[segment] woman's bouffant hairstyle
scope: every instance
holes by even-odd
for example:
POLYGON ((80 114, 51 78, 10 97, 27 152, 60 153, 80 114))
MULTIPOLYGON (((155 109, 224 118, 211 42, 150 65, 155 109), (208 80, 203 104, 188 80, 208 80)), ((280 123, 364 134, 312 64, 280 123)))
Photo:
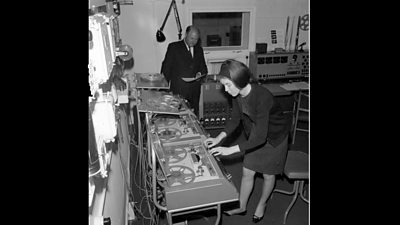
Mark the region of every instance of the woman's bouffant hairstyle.
POLYGON ((228 59, 230 60, 227 60, 222 63, 219 75, 219 79, 223 77, 225 77, 229 79, 240 89, 244 88, 246 85, 250 83, 251 77, 251 72, 247 66, 243 63, 232 59, 228 59))

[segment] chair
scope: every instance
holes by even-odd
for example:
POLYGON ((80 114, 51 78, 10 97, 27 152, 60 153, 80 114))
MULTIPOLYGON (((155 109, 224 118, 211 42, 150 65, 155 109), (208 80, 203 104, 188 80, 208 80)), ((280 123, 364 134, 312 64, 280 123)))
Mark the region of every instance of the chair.
POLYGON ((309 200, 305 198, 304 193, 304 182, 309 179, 308 160, 308 154, 303 152, 294 150, 290 150, 288 153, 284 170, 284 175, 290 180, 294 180, 293 189, 291 192, 283 190, 275 189, 272 191, 289 195, 294 195, 292 200, 286 211, 284 216, 284 220, 283 224, 286 224, 287 217, 290 210, 296 201, 299 194, 301 199, 307 203, 309 203, 309 200))
POLYGON ((309 132, 308 126, 309 118, 309 105, 308 107, 309 101, 309 95, 307 91, 300 91, 294 105, 294 114, 292 134, 292 144, 296 143, 295 142, 296 132, 298 131, 309 132), (299 127, 299 122, 305 123, 307 124, 307 128, 301 127, 299 127))

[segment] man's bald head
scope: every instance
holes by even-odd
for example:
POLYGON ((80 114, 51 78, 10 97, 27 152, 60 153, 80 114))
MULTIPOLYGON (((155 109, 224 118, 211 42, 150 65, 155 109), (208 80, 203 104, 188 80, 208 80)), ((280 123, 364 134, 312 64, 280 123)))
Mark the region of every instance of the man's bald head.
POLYGON ((195 46, 197 43, 200 37, 200 30, 196 27, 192 25, 186 28, 185 38, 184 38, 187 45, 191 47, 195 46))

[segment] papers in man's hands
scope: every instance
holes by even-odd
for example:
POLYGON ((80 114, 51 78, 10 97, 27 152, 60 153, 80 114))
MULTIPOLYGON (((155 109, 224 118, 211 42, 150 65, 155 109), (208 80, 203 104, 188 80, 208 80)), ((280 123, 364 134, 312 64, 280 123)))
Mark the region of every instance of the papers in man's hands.
POLYGON ((207 75, 208 74, 202 74, 202 75, 190 78, 186 77, 182 77, 182 81, 183 80, 186 82, 191 82, 199 79, 207 75))

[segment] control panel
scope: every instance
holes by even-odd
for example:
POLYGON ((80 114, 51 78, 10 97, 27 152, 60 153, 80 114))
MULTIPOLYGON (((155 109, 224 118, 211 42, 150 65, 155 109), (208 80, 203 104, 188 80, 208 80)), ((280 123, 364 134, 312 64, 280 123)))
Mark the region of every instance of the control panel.
POLYGON ((222 84, 218 82, 211 80, 213 81, 208 81, 202 84, 200 101, 199 112, 200 121, 204 128, 209 129, 214 129, 223 128, 226 122, 230 117, 232 108, 231 107, 229 94, 225 92, 222 84))
POLYGON ((254 75, 256 79, 261 81, 265 80, 280 79, 295 78, 308 77, 309 73, 309 52, 284 52, 282 53, 273 53, 259 54, 254 57, 255 63, 256 64, 255 68, 254 75))

